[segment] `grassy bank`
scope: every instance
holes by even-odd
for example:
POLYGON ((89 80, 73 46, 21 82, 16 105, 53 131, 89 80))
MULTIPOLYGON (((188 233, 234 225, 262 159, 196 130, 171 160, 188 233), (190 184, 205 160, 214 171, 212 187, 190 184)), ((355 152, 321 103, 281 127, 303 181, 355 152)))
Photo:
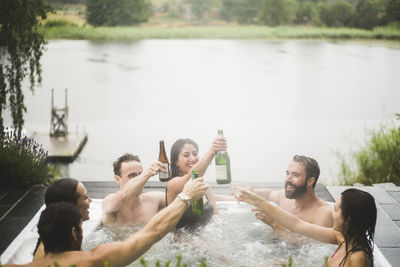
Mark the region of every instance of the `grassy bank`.
POLYGON ((219 26, 181 26, 177 27, 171 26, 167 27, 163 26, 143 26, 121 27, 97 27, 95 28, 86 26, 80 27, 69 25, 70 26, 48 27, 42 27, 38 30, 45 35, 46 39, 78 39, 96 40, 119 41, 124 41, 146 39, 359 39, 372 40, 376 39, 391 40, 400 40, 400 29, 396 28, 382 27, 376 28, 371 31, 367 30, 348 28, 327 28, 288 26, 273 27, 261 26, 233 26, 229 25, 219 26))

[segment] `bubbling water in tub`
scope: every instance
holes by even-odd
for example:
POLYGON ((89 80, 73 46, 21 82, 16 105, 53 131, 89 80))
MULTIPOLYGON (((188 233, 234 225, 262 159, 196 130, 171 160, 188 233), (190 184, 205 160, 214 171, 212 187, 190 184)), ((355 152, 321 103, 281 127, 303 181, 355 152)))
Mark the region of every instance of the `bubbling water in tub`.
MULTIPOLYGON (((278 237, 272 232, 270 227, 256 219, 249 204, 233 202, 217 202, 219 210, 219 215, 213 216, 212 220, 205 226, 199 228, 194 231, 182 229, 169 233, 160 241, 152 246, 143 256, 149 263, 149 266, 154 266, 157 259, 164 263, 168 260, 174 263, 178 254, 182 255, 183 262, 191 266, 199 266, 201 261, 205 260, 208 266, 238 266, 256 267, 261 266, 280 266, 288 261, 290 255, 293 259, 293 266, 323 266, 324 256, 330 256, 337 246, 322 243, 300 236, 296 235, 297 244, 278 237)), ((100 244, 115 241, 120 241, 125 239, 141 227, 135 226, 114 226, 101 226, 89 235, 83 242, 83 250, 89 250, 100 244)), ((138 260, 129 266, 142 266, 138 260)))

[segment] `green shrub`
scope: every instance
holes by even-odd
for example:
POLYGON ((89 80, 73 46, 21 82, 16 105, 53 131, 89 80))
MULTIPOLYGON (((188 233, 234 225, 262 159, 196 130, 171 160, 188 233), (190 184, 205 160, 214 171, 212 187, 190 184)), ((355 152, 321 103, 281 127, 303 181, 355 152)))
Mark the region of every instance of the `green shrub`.
POLYGON ((55 27, 66 27, 68 26, 77 27, 77 25, 66 20, 49 20, 45 22, 44 27, 48 28, 55 27))
POLYGON ((10 131, 6 130, 4 133, 0 133, 0 187, 7 188, 11 186, 20 187, 24 187, 47 182, 50 176, 51 166, 46 162, 47 156, 47 151, 45 152, 41 145, 40 145, 32 139, 22 135, 20 132, 10 131))
POLYGON ((382 126, 377 130, 372 132, 370 138, 360 150, 355 152, 351 152, 349 160, 346 160, 344 156, 339 154, 339 158, 341 165, 341 184, 347 185, 351 185, 357 182, 362 184, 369 185, 376 183, 384 183, 391 182, 397 185, 400 185, 400 127, 394 127, 382 126))

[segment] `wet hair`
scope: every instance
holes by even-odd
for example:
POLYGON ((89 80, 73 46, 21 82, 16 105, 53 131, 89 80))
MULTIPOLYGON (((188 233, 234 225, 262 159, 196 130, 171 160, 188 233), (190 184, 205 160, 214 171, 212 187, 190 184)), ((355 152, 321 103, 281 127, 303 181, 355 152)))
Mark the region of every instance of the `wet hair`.
POLYGON ((306 182, 312 177, 316 178, 315 179, 315 181, 313 185, 313 188, 315 188, 317 182, 320 174, 320 169, 317 161, 314 159, 313 158, 301 155, 296 155, 293 157, 293 161, 301 163, 305 165, 306 171, 306 182))
POLYGON ((184 175, 180 169, 176 164, 177 161, 182 148, 185 144, 189 144, 193 145, 196 149, 198 152, 198 147, 197 143, 192 140, 188 138, 184 139, 179 139, 172 145, 171 150, 170 159, 171 157, 171 173, 172 177, 180 176, 184 175))
POLYGON ((51 184, 47 189, 45 195, 45 204, 48 205, 52 203, 63 201, 76 205, 79 197, 79 192, 78 194, 77 189, 79 182, 78 180, 69 178, 65 178, 57 181, 51 184))
POLYGON ((39 237, 43 242, 45 254, 50 253, 59 253, 74 250, 79 250, 81 244, 75 245, 72 243, 71 236, 72 229, 75 228, 79 236, 82 236, 82 230, 80 225, 82 217, 77 207, 70 203, 61 201, 48 205, 45 210, 42 211, 39 221, 38 226, 39 237))
POLYGON ((374 238, 377 215, 377 210, 374 198, 372 195, 367 192, 358 189, 353 188, 345 190, 342 194, 341 207, 343 219, 343 233, 346 243, 346 255, 338 266, 344 266, 344 265, 349 254, 353 252, 361 251, 365 252, 370 266, 373 266, 373 258, 374 238), (352 244, 352 249, 348 252, 348 245, 352 244))
MULTIPOLYGON (((62 202, 66 202, 71 204, 75 206, 79 197, 79 192, 78 194, 77 189, 79 182, 78 180, 70 178, 63 178, 49 185, 45 193, 45 203, 47 207, 53 203, 62 202)), ((43 240, 39 237, 33 253, 35 254, 40 244, 43 240)))
POLYGON ((122 175, 120 171, 122 163, 125 162, 135 161, 140 162, 139 156, 128 153, 126 153, 120 157, 115 161, 113 162, 114 174, 118 176, 122 175))

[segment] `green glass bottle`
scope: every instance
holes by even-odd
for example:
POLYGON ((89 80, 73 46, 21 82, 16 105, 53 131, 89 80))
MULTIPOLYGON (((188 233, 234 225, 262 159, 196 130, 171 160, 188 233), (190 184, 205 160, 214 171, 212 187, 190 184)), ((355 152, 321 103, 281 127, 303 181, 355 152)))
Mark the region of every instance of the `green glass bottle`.
MULTIPOLYGON (((231 182, 231 178, 230 159, 228 153, 225 151, 218 151, 216 154, 215 158, 216 170, 216 180, 217 184, 228 184, 231 182)), ((223 136, 223 130, 219 128, 218 132, 218 136, 223 136)))
MULTIPOLYGON (((202 199, 194 200, 192 202, 192 208, 193 214, 199 215, 203 213, 203 199, 201 198, 202 199)), ((192 180, 198 178, 198 170, 192 170, 192 180)))

